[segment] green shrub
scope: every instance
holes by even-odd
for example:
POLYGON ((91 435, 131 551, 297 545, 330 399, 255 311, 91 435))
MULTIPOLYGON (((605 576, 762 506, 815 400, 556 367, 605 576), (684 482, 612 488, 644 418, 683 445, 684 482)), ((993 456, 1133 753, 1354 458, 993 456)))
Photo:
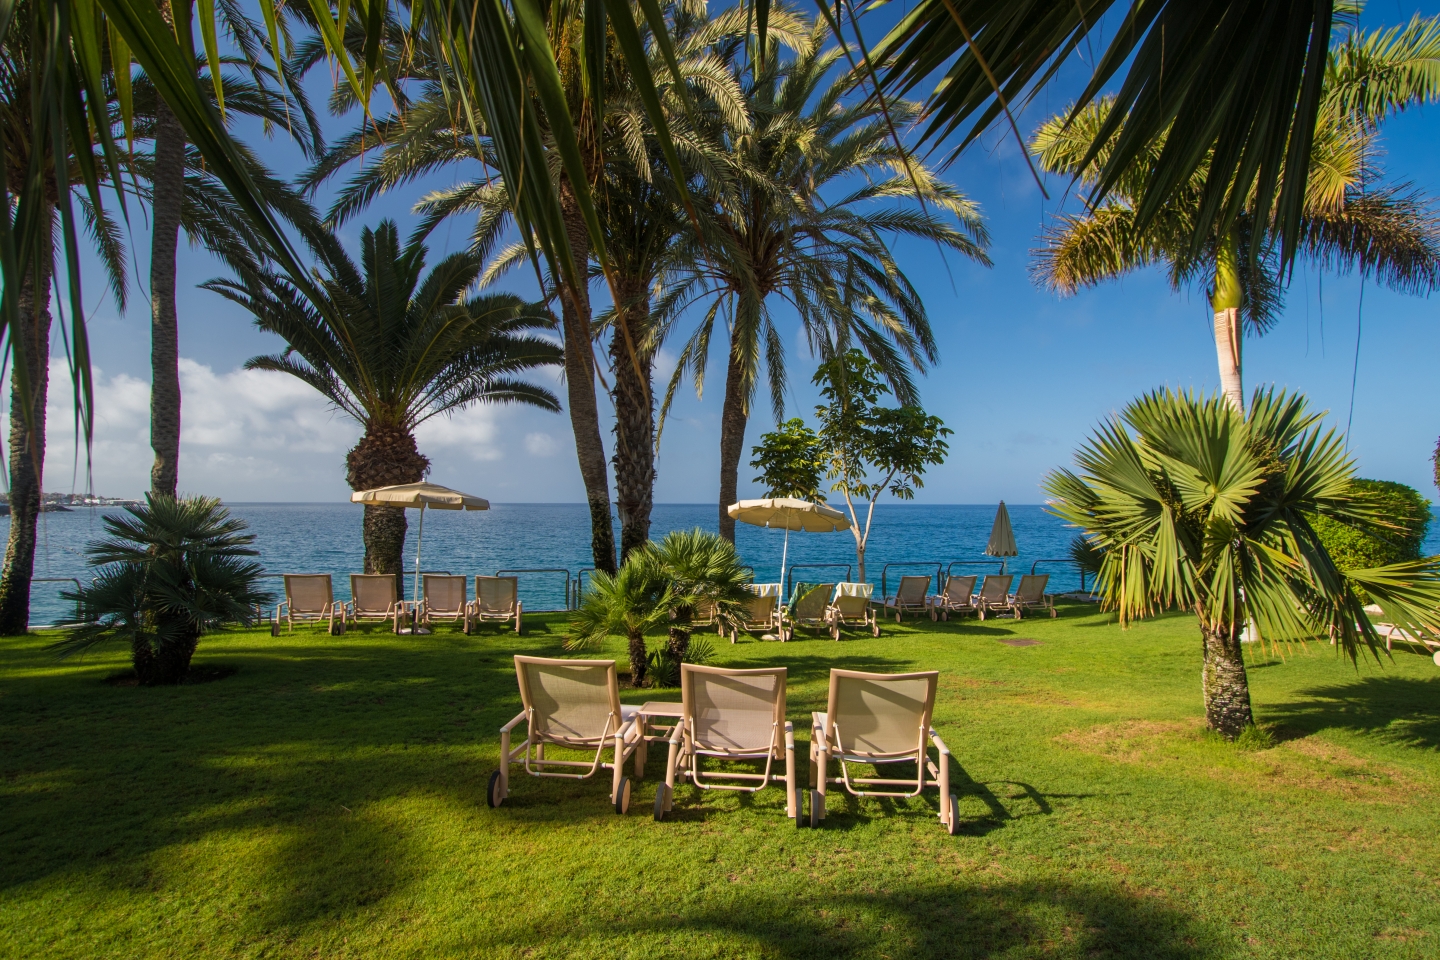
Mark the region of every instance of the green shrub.
POLYGON ((1399 483, 1384 481, 1355 479, 1352 486, 1378 505, 1383 516, 1401 529, 1387 535, 1376 535, 1328 518, 1316 516, 1311 518, 1312 525, 1339 569, 1365 569, 1403 561, 1419 559, 1430 519, 1430 503, 1413 488, 1399 483))

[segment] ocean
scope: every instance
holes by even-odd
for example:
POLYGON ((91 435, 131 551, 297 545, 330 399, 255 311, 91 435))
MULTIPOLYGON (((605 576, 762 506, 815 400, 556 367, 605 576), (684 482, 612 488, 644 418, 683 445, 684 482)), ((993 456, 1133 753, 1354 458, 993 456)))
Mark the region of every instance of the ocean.
MULTIPOLYGON (((527 610, 565 609, 568 586, 591 565, 588 510, 584 504, 493 504, 488 512, 426 511, 421 569, 468 575, 519 572, 521 595, 527 610)), ((867 553, 867 580, 893 590, 901 575, 934 573, 955 563, 955 573, 999 572, 999 561, 982 557, 997 506, 884 503, 877 506, 867 553)), ((349 599, 348 573, 362 570, 361 507, 347 503, 230 503, 230 510, 249 524, 274 591, 281 593, 280 573, 331 573, 338 599, 349 599)), ((85 557, 86 543, 103 535, 102 516, 118 508, 75 508, 73 512, 42 514, 34 577, 49 579, 33 586, 31 623, 48 624, 67 615, 70 607, 58 595, 92 576, 85 557)), ((1006 561, 1008 573, 1049 572, 1051 593, 1080 588, 1079 571, 1065 560, 1074 531, 1039 505, 1008 505, 1019 555, 1006 561)), ((853 535, 844 531, 830 534, 791 533, 788 559, 796 580, 814 582, 855 577, 853 535)), ((784 532, 738 524, 736 544, 745 563, 754 566, 759 582, 778 581, 784 532)), ((666 532, 694 528, 717 530, 717 510, 713 504, 656 504, 652 516, 652 538, 660 539, 666 532)), ((412 572, 418 513, 411 509, 405 560, 412 572)), ((1426 554, 1440 554, 1440 524, 1432 524, 1426 554)), ((8 534, 8 517, 0 520, 0 538, 8 534)))

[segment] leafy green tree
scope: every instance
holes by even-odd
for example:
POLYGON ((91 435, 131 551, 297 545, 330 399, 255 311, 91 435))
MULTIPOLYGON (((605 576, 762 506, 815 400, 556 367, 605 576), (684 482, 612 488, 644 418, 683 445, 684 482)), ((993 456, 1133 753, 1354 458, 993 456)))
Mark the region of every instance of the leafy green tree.
MULTIPOLYGON (((1356 478, 1353 482, 1354 490, 1365 497, 1394 525, 1394 529, 1379 530, 1358 528, 1324 516, 1315 516, 1311 522, 1330 556, 1341 571, 1371 568, 1399 562, 1419 560, 1431 517, 1430 503, 1411 487, 1399 483, 1356 478)), ((1357 588, 1357 593, 1364 597, 1364 591, 1357 588)))
POLYGON ((922 487, 926 467, 943 463, 949 448, 945 438, 954 433, 942 421, 915 404, 880 406, 879 399, 891 391, 875 365, 859 350, 849 350, 822 364, 813 377, 827 403, 816 407, 820 440, 833 490, 843 495, 852 523, 860 580, 866 580, 865 555, 877 501, 887 492, 900 500, 913 499, 915 489, 922 487), (860 523, 859 508, 864 505, 864 524, 860 523))
POLYGON ((756 456, 749 464, 761 472, 755 480, 765 485, 765 497, 802 499, 822 503, 826 499, 821 489, 828 464, 820 437, 799 418, 792 418, 779 425, 776 430, 762 435, 760 444, 751 449, 756 456))
MULTIPOLYGON (((204 285, 249 310, 260 329, 279 335, 289 346, 284 354, 252 358, 245 367, 283 372, 304 381, 365 429, 361 439, 347 455, 347 481, 355 491, 422 480, 430 464, 417 448, 414 429, 426 420, 481 402, 522 403, 557 412, 560 404, 551 392, 516 375, 560 364, 560 348, 535 333, 554 329, 554 320, 544 308, 506 294, 465 295, 475 284, 484 265, 472 251, 451 254, 425 274, 427 248, 417 239, 401 247, 397 226, 388 220, 360 233, 361 265, 354 264, 334 236, 317 232, 312 238, 323 272, 316 280, 318 303, 276 269, 258 270, 234 280, 214 280, 204 285)), ((403 510, 366 504, 364 522, 365 572, 402 575, 401 556, 407 525, 403 510)))
POLYGON ((572 650, 593 649, 613 634, 626 637, 633 687, 643 686, 653 665, 659 681, 673 683, 683 662, 696 662, 696 655, 708 656, 708 648, 691 647, 691 625, 698 608, 712 606, 722 623, 735 622, 748 593, 744 587, 751 579, 728 540, 698 530, 672 533, 660 544, 651 543, 632 553, 614 577, 597 570, 578 610, 571 618, 565 647, 572 650), (646 633, 668 628, 667 644, 653 655, 646 646, 646 633))
POLYGON ((1352 464, 1336 431, 1324 431, 1301 397, 1257 390, 1244 414, 1218 394, 1208 399, 1162 389, 1131 402, 1118 418, 1103 424, 1075 456, 1079 471, 1057 470, 1044 480, 1054 514, 1082 529, 1102 558, 1096 591, 1124 622, 1175 607, 1196 615, 1203 642, 1202 682, 1208 726, 1232 740, 1254 722, 1240 636, 1246 623, 1253 623, 1262 641, 1285 642, 1328 636, 1354 661, 1365 648, 1379 658, 1378 636, 1354 587, 1359 586, 1381 605, 1389 621, 1433 632, 1440 624, 1440 561, 1403 561, 1366 569, 1340 570, 1310 519, 1316 515, 1380 535, 1396 532, 1381 507, 1352 483, 1352 464))
POLYGON ((97 570, 93 585, 61 595, 76 602, 80 617, 62 625, 66 635, 52 646, 64 657, 86 651, 104 642, 128 643, 138 683, 148 686, 184 682, 200 638, 230 624, 248 626, 260 619, 256 609, 270 602, 271 596, 257 586, 263 571, 244 521, 231 516, 216 498, 180 499, 149 495, 144 506, 126 507, 129 516, 104 516, 107 538, 92 542, 87 552, 97 570))

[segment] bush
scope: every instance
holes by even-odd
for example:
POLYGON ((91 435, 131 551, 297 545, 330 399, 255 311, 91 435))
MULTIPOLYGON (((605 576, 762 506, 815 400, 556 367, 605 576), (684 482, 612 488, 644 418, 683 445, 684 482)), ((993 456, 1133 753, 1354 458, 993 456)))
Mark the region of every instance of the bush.
POLYGON ((210 498, 179 499, 147 496, 147 505, 127 508, 128 516, 103 518, 109 537, 89 544, 91 563, 98 567, 93 585, 62 596, 77 602, 78 618, 66 624, 67 636, 53 646, 64 657, 103 642, 124 642, 130 646, 135 674, 140 685, 176 684, 184 681, 200 637, 231 622, 249 626, 257 619, 256 606, 270 602, 270 595, 255 588, 263 569, 249 557, 257 556, 243 521, 231 517, 218 500, 210 498))
POLYGON ((1373 534, 1325 517, 1313 516, 1310 522, 1339 570, 1372 568, 1403 561, 1419 559, 1430 519, 1430 503, 1413 488, 1399 483, 1384 481, 1357 479, 1352 482, 1352 489, 1363 494, 1378 507, 1383 517, 1401 529, 1388 534, 1373 534))

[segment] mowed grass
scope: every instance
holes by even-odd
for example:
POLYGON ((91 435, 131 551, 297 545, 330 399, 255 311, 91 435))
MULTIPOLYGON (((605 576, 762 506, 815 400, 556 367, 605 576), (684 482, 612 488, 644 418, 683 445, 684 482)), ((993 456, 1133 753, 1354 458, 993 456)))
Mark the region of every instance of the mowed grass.
MULTIPOLYGON (((1440 957, 1440 668, 1413 654, 1355 669, 1325 645, 1250 664, 1257 716, 1277 733, 1273 749, 1245 753, 1202 732, 1198 634, 1189 616, 1171 616, 1122 630, 1092 606, 1067 605, 1060 618, 888 626, 882 638, 715 645, 722 664, 788 666, 790 714, 801 740, 824 699, 829 667, 942 670, 935 724, 952 747, 965 827, 952 838, 937 825, 935 796, 897 802, 832 796, 824 828, 796 830, 777 788, 750 797, 678 787, 673 820, 657 825, 649 814, 662 765, 656 750, 627 817, 613 814, 605 780, 572 783, 513 777, 511 798, 497 811, 485 806, 485 785, 498 760, 498 728, 519 710, 512 653, 562 655, 563 618, 530 617, 524 638, 489 628, 474 638, 443 628, 433 637, 230 634, 205 639, 196 664, 239 669, 222 681, 164 690, 106 685, 126 663, 123 651, 57 663, 37 637, 0 640, 0 955, 7 957, 1136 957, 1440 957), (1037 638, 1039 645, 1010 647, 1005 638, 1037 638)), ((624 691, 626 700, 678 699, 678 691, 624 691)), ((618 639, 606 653, 625 661, 618 639)))

